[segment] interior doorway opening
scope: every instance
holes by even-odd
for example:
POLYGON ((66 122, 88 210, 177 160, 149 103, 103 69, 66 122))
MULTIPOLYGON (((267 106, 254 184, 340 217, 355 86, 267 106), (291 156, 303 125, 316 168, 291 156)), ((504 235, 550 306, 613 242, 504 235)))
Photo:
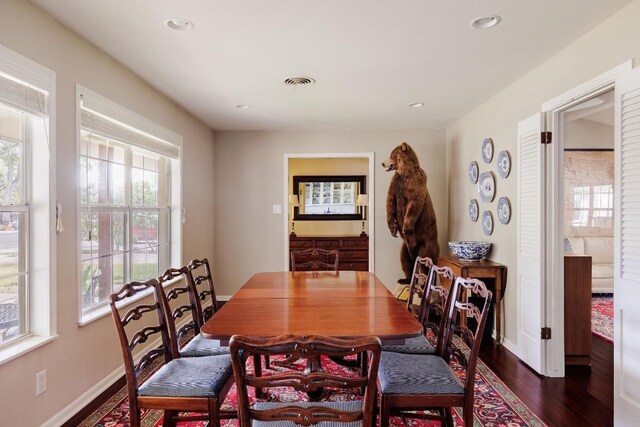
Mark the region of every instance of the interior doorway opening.
POLYGON ((562 224, 564 260, 564 349, 566 365, 591 365, 592 335, 609 342, 613 343, 614 243, 614 193, 615 173, 614 144, 615 133, 614 90, 610 89, 563 110, 560 114, 562 124, 558 142, 562 147, 562 173, 559 181, 564 197, 562 224))

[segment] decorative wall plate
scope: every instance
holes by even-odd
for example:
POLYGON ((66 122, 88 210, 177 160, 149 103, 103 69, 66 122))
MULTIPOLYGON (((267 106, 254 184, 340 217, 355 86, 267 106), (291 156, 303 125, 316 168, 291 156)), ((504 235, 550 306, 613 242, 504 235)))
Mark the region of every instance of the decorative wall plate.
POLYGON ((482 145, 482 157, 484 162, 488 164, 492 161, 493 155, 493 143, 491 138, 485 138, 482 145))
POLYGON ((493 218, 491 212, 487 210, 486 209, 483 213, 482 218, 482 226, 484 234, 488 236, 492 234, 493 230, 493 218))
POLYGON ((511 166, 511 161, 509 152, 505 150, 498 153, 497 160, 497 167, 498 175, 502 178, 507 178, 510 172, 511 166))
POLYGON ((478 220, 479 214, 479 207, 478 203, 476 199, 471 199, 469 203, 468 209, 469 211, 469 215, 472 221, 475 222, 478 220))
POLYGON ((510 220, 511 213, 511 209, 509 199, 506 197, 502 197, 498 200, 497 207, 497 213, 499 220, 502 224, 508 224, 510 220))
POLYGON ((469 168, 468 172, 470 181, 474 184, 476 184, 479 176, 479 169, 478 164, 476 161, 472 161, 469 166, 469 168))
POLYGON ((479 196, 482 201, 491 202, 493 201, 495 194, 495 180, 494 176, 492 172, 485 172, 480 174, 478 181, 478 192, 479 196))

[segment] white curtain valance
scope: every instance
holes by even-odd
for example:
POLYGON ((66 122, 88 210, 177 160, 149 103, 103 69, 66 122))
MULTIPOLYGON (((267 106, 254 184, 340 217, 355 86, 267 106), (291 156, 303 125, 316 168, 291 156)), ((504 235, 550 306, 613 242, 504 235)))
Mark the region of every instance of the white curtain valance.
POLYGON ((4 76, 0 74, 0 101, 22 111, 42 117, 47 116, 48 106, 48 96, 47 92, 40 90, 4 76))
POLYGON ((180 148, 176 145, 170 143, 142 132, 136 129, 119 122, 98 114, 85 108, 80 108, 81 122, 81 129, 98 134, 104 137, 110 138, 175 159, 179 159, 180 153, 180 148))

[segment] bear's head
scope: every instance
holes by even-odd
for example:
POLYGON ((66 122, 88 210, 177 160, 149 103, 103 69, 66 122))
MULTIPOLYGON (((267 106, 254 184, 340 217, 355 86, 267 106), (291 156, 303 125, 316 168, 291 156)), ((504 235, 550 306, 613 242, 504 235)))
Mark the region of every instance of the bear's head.
POLYGON ((414 150, 405 142, 403 142, 392 151, 389 159, 383 162, 382 165, 387 171, 396 171, 398 174, 403 175, 407 172, 419 167, 419 160, 414 150))

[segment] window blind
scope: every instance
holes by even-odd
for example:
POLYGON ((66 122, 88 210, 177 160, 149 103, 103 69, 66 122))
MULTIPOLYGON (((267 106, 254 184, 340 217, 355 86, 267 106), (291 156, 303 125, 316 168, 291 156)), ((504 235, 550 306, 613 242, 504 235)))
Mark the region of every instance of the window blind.
POLYGON ((180 147, 142 132, 134 128, 96 113, 85 108, 83 102, 80 112, 81 125, 82 129, 95 133, 108 138, 114 139, 175 159, 179 159, 180 151, 180 147))
POLYGON ((40 90, 4 76, 0 74, 0 101, 18 109, 40 117, 46 116, 48 109, 48 96, 47 92, 40 90))

